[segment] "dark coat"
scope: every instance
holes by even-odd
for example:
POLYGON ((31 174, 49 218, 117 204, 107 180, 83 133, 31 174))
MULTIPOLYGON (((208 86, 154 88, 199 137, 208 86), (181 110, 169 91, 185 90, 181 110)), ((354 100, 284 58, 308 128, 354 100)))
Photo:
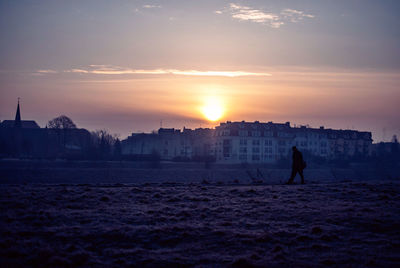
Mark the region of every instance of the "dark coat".
POLYGON ((292 167, 294 169, 299 170, 303 170, 304 168, 304 163, 302 153, 296 149, 296 150, 293 151, 292 160, 293 158, 292 167))

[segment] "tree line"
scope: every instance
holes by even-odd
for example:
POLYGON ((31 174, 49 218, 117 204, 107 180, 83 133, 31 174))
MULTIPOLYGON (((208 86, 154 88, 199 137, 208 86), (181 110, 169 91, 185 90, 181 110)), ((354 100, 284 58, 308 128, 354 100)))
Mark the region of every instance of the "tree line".
MULTIPOLYGON (((100 130, 90 131, 90 144, 87 150, 84 154, 88 159, 95 160, 117 160, 121 159, 121 144, 118 134, 112 134, 104 128, 100 130)), ((76 124, 68 117, 64 115, 61 115, 49 121, 46 127, 58 131, 62 132, 64 130, 73 129, 77 128, 76 124)))

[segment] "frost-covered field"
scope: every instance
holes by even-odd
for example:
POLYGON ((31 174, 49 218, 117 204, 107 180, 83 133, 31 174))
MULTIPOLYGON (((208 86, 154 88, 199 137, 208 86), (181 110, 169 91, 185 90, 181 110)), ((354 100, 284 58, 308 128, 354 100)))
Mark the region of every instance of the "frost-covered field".
POLYGON ((294 267, 309 266, 368 266, 395 267, 400 265, 400 182, 352 182, 346 183, 293 185, 241 185, 179 184, 149 184, 145 185, 111 184, 60 185, 50 184, 0 185, 0 267, 27 266, 100 266, 104 267, 137 266, 247 266, 290 266, 294 267))

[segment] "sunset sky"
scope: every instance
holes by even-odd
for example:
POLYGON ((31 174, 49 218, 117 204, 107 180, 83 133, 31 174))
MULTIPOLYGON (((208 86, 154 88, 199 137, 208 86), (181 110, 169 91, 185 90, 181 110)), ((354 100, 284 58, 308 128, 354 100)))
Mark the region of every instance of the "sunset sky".
POLYGON ((17 99, 21 98, 22 119, 36 120, 42 128, 51 119, 62 114, 69 116, 78 126, 91 130, 106 129, 124 138, 133 132, 146 132, 163 127, 187 128, 211 127, 228 120, 235 121, 290 122, 297 125, 324 126, 330 128, 372 131, 374 142, 391 139, 393 134, 400 135, 400 0, 339 0, 219 1, 215 0, 189 1, 100 1, 0 1, 0 120, 14 119, 17 99), (214 122, 208 121, 205 109, 222 116, 214 122))

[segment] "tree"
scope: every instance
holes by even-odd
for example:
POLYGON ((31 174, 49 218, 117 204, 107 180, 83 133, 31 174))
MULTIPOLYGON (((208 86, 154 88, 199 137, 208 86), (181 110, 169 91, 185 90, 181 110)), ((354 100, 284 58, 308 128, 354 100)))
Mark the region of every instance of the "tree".
POLYGON ((62 115, 53 119, 48 122, 48 127, 54 129, 72 129, 76 128, 76 126, 70 118, 64 115, 62 115))
POLYGON ((62 115, 53 119, 48 122, 48 127, 49 129, 53 129, 57 133, 58 141, 58 150, 59 156, 65 157, 66 151, 66 146, 68 138, 68 130, 72 129, 76 129, 76 126, 71 119, 64 115, 62 115))
POLYGON ((118 135, 114 134, 110 134, 107 130, 103 129, 104 130, 97 130, 93 132, 91 132, 91 138, 92 142, 93 150, 95 153, 94 157, 102 159, 107 159, 111 157, 112 146, 113 146, 118 137, 118 135))

